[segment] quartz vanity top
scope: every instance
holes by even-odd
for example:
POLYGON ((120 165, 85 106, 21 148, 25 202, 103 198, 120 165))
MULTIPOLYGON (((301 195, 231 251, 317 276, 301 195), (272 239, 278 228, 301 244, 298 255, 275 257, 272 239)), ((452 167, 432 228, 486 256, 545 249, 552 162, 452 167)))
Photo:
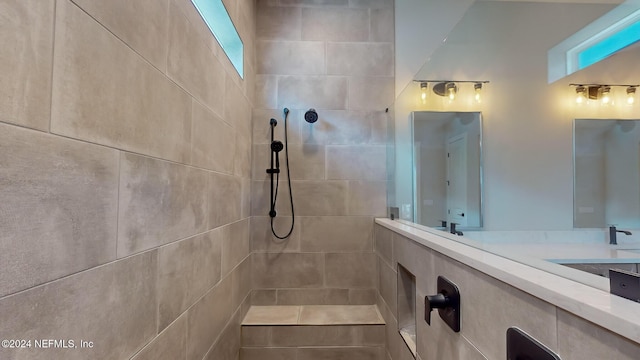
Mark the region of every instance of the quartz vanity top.
POLYGON ((632 244, 616 245, 589 243, 579 244, 581 243, 482 243, 481 248, 491 252, 509 254, 517 254, 523 256, 528 256, 546 260, 556 263, 565 264, 594 263, 640 263, 640 244, 636 245, 632 244))

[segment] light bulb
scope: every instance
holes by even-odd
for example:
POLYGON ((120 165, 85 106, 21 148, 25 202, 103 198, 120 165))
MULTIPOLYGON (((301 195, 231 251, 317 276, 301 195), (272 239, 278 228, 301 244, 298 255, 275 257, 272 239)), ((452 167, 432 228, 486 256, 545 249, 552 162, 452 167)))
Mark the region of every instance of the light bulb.
POLYGON ((603 105, 607 105, 611 103, 611 99, 610 94, 611 88, 608 86, 606 86, 602 88, 602 97, 601 101, 603 105))
POLYGON ((481 95, 482 87, 482 83, 476 83, 475 85, 474 83, 475 94, 474 98, 475 98, 476 103, 481 103, 482 98, 481 95))
POLYGON ((635 99, 636 87, 631 87, 627 88, 627 103, 628 105, 632 105, 635 103, 635 99))
POLYGON ((448 96, 450 101, 454 101, 456 97, 457 89, 455 83, 447 83, 446 88, 447 88, 448 96))
POLYGON ((577 104, 581 104, 585 102, 586 100, 586 88, 583 86, 578 86, 576 89, 576 102, 577 104))
POLYGON ((426 104, 427 100, 428 90, 428 83, 426 82, 421 82, 420 84, 421 94, 421 98, 422 104, 426 104))

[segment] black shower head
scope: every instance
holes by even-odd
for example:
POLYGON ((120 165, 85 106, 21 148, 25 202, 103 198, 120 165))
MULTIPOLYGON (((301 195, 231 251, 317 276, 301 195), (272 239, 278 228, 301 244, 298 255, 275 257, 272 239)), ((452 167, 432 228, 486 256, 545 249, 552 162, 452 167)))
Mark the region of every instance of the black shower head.
POLYGON ((282 151, 284 147, 283 143, 280 141, 276 140, 271 142, 271 150, 277 153, 278 152, 282 151))
POLYGON ((309 123, 315 123, 318 119, 318 115, 315 109, 311 108, 306 112, 304 116, 305 120, 309 123))

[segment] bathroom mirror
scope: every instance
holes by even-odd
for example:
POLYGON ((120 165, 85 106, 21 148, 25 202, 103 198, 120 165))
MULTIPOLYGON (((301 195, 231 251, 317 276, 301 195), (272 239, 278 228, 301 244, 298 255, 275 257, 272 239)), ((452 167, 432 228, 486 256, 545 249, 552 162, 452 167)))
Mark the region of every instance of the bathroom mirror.
POLYGON ((412 117, 414 185, 415 223, 431 227, 442 227, 447 224, 455 223, 462 229, 482 227, 481 151, 482 135, 481 114, 477 112, 441 112, 419 111, 412 113, 412 117))
POLYGON ((574 228, 604 228, 610 225, 615 225, 621 228, 640 228, 640 120, 575 119, 574 127, 574 228))

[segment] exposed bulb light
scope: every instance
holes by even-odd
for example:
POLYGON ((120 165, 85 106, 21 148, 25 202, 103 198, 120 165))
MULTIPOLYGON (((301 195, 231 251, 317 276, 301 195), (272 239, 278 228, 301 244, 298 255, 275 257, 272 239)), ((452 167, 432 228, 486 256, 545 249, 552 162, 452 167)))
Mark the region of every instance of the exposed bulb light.
POLYGON ((450 101, 454 101, 456 97, 457 91, 457 85, 456 87, 455 83, 447 83, 446 86, 447 93, 450 101))
POLYGON ((478 83, 474 84, 475 95, 474 96, 476 103, 481 103, 482 99, 481 93, 482 91, 482 83, 478 83))
POLYGON ((427 100, 428 90, 428 83, 426 82, 421 82, 420 85, 421 94, 421 98, 422 104, 426 104, 427 100))
POLYGON ((587 91, 586 87, 580 85, 576 87, 576 103, 578 104, 582 104, 586 102, 587 98, 587 91))
POLYGON ((627 103, 628 105, 632 105, 635 103, 635 99, 636 87, 632 86, 630 87, 628 87, 626 91, 627 95, 627 103))
POLYGON ((611 102, 611 88, 608 86, 603 86, 602 89, 602 96, 601 101, 603 105, 609 105, 611 102))

